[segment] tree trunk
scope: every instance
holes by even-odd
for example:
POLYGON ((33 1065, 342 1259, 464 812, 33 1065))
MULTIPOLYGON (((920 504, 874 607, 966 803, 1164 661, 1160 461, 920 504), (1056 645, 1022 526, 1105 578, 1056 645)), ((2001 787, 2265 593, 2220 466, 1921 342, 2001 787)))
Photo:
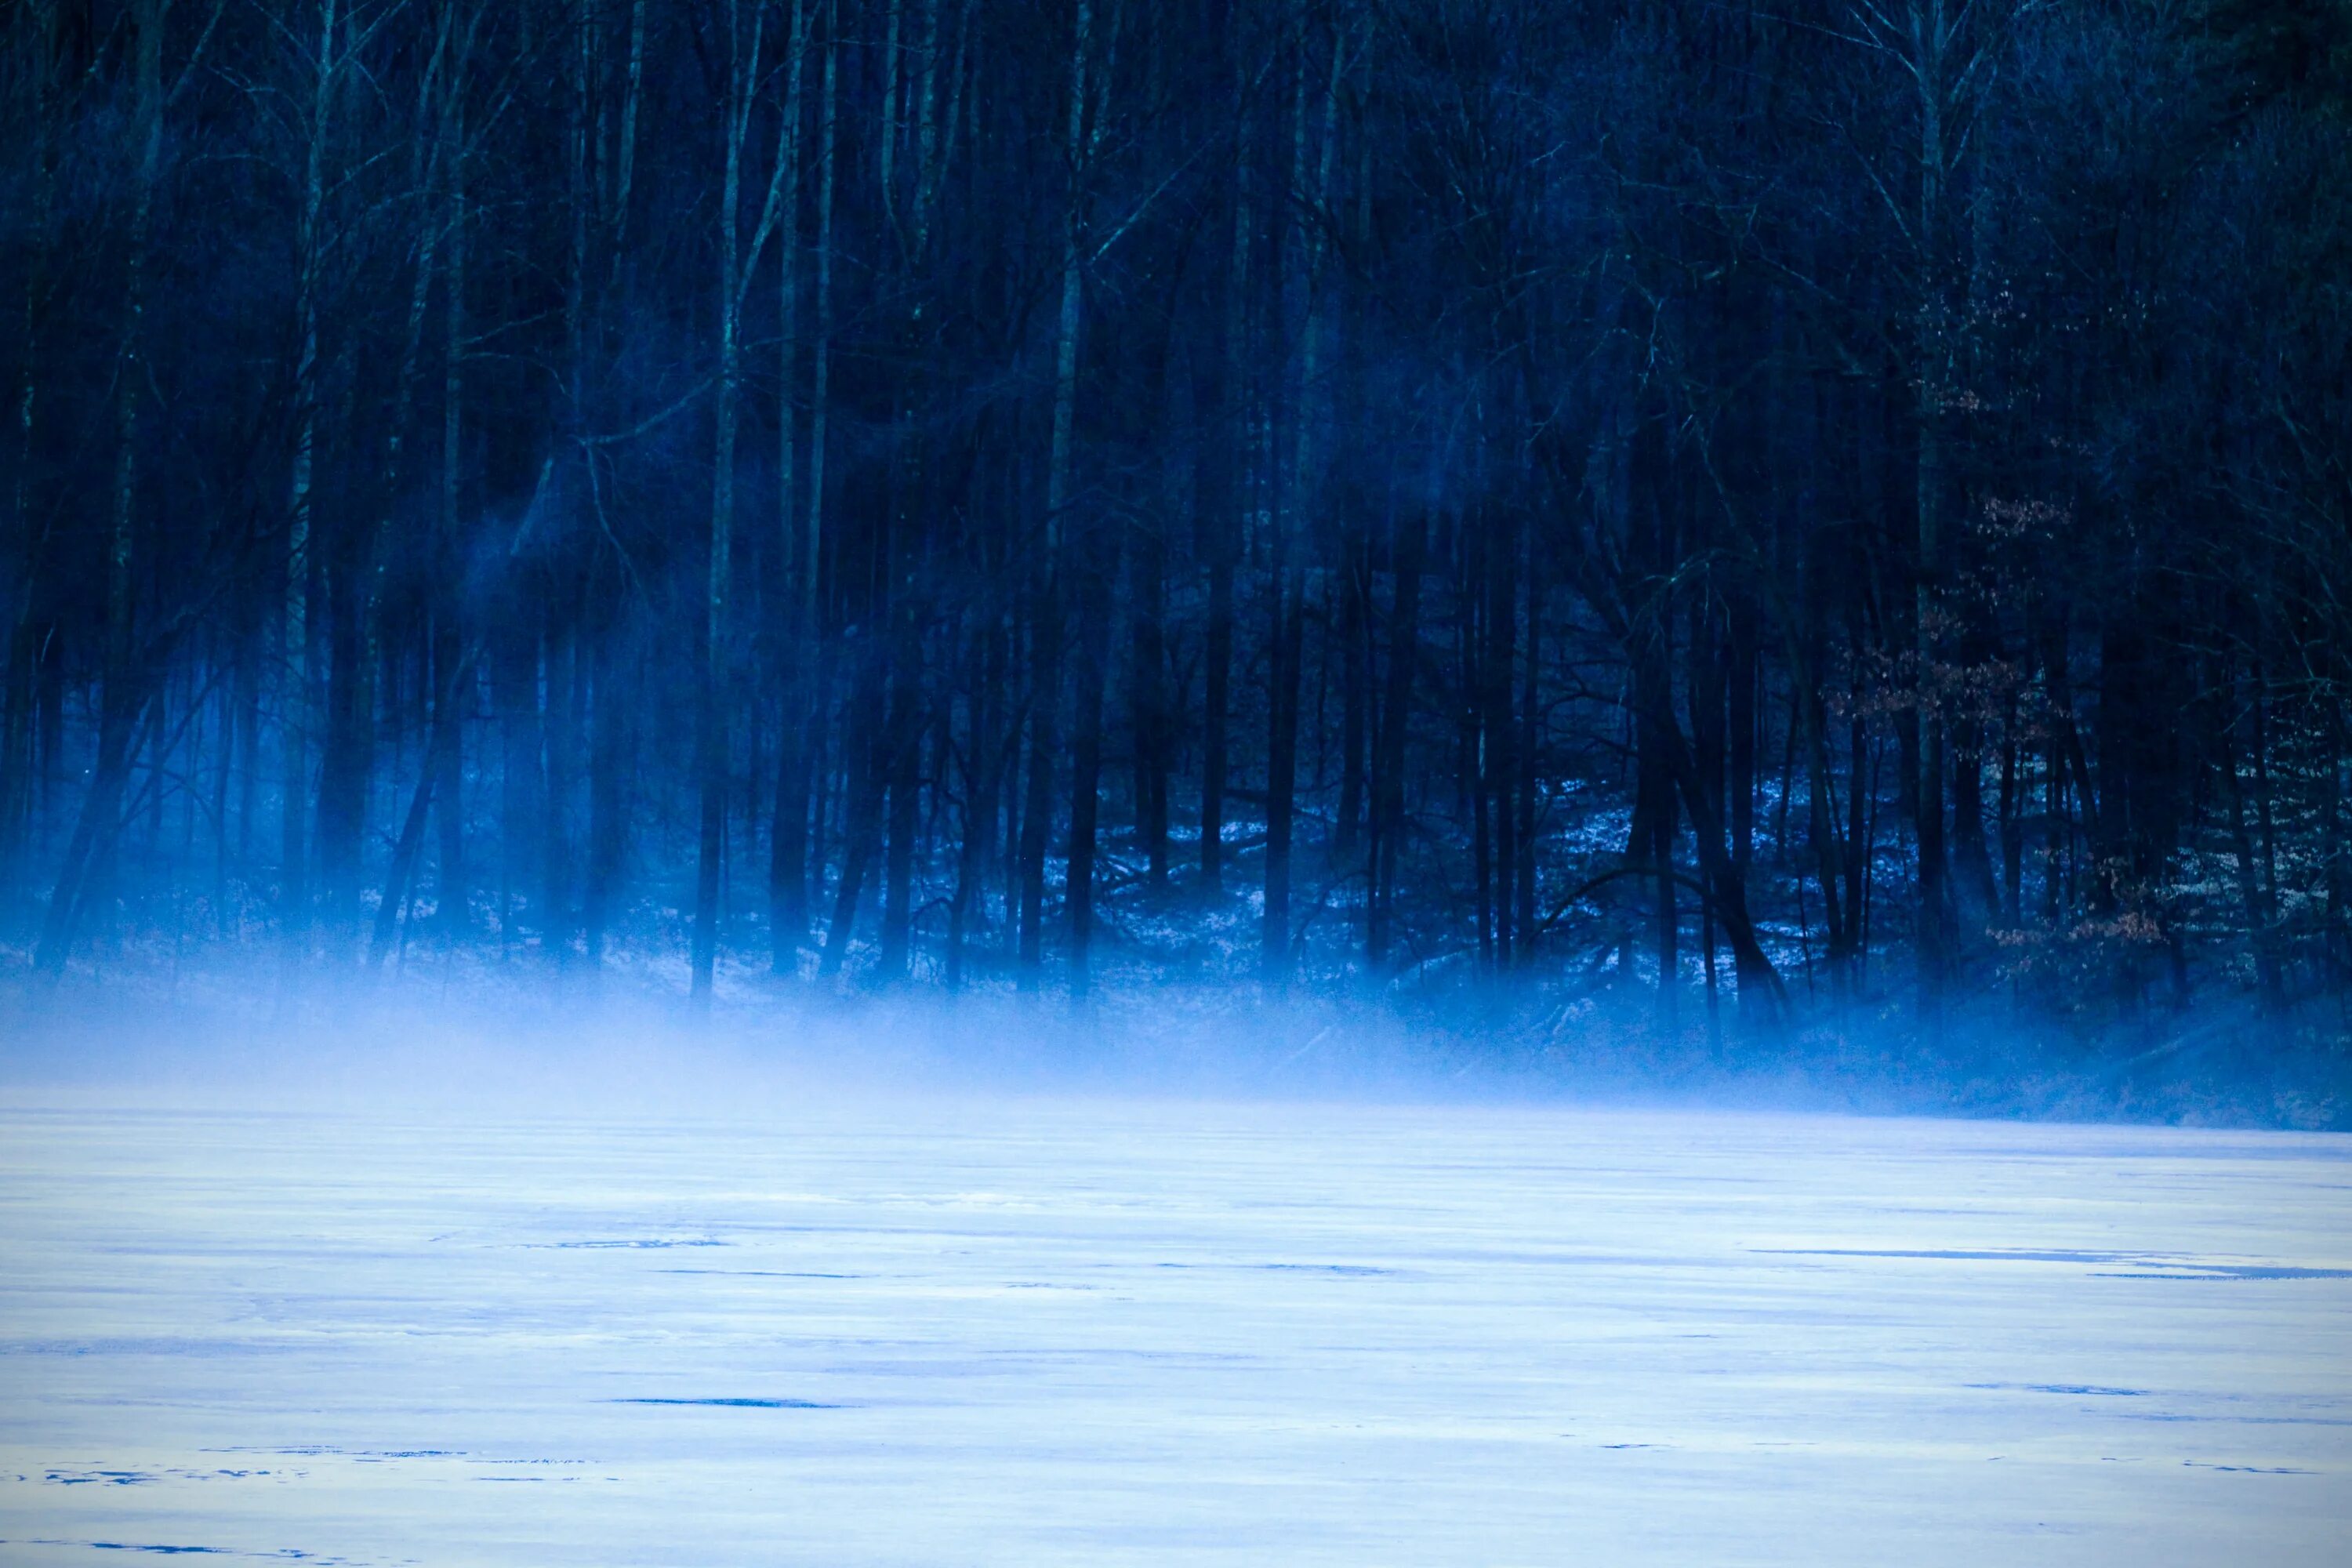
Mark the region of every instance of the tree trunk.
POLYGON ((1073 995, 1083 998, 1090 985, 1090 957, 1094 931, 1098 797, 1101 770, 1105 669, 1109 655, 1110 629, 1109 584, 1117 576, 1116 553, 1108 563, 1099 561, 1100 541, 1090 541, 1078 553, 1087 565, 1079 591, 1078 658, 1074 681, 1075 702, 1071 841, 1067 877, 1071 933, 1070 973, 1073 995))
POLYGON ((1164 630, 1166 579, 1166 542, 1157 526, 1143 529, 1134 558, 1131 596, 1135 606, 1132 644, 1133 679, 1134 785, 1137 838, 1145 858, 1149 886, 1156 893, 1165 889, 1168 876, 1168 787, 1171 752, 1164 630))
POLYGON ((461 661, 465 606, 455 585, 464 580, 465 542, 460 527, 464 480, 469 220, 465 137, 466 54, 460 49, 445 100, 447 254, 445 265, 444 374, 439 558, 448 586, 436 614, 434 661, 439 687, 451 705, 449 741, 437 752, 440 774, 435 792, 440 827, 436 912, 445 940, 453 946, 470 926, 470 897, 465 856, 463 715, 472 698, 471 683, 450 678, 461 661))
POLYGON ((843 761, 849 796, 842 869, 820 965, 820 975, 829 980, 841 973, 855 931, 856 918, 866 871, 880 842, 886 782, 884 749, 887 737, 876 732, 882 722, 883 680, 871 658, 856 676, 853 710, 846 718, 843 761))
POLYGON ((1342 698, 1340 783, 1338 813, 1331 846, 1333 859, 1343 863, 1354 855, 1359 846, 1365 797, 1365 758, 1370 655, 1369 616, 1365 611, 1370 575, 1361 542, 1351 538, 1343 552, 1343 563, 1338 584, 1342 698))
POLYGON ((2254 837, 2249 819, 2241 758, 2235 737, 2239 723, 2234 710, 2241 706, 2236 677, 2227 670, 2220 686, 2221 710, 2215 731, 2215 747, 2223 795, 2226 802, 2242 915, 2255 963, 2259 996, 2265 1010, 2275 1014, 2284 1005, 2284 980, 2273 939, 2273 908, 2262 878, 2254 837))
POLYGON ((811 384, 804 523, 802 531, 799 621, 805 658, 806 726, 801 738, 809 762, 787 776, 795 788, 778 806, 787 837, 785 928, 796 943, 806 935, 810 905, 821 895, 824 865, 821 824, 824 788, 815 774, 824 756, 831 706, 832 664, 824 616, 824 576, 834 319, 833 301, 836 127, 838 90, 838 0, 826 0, 818 119, 814 328, 811 349, 811 384))
POLYGON ((775 177, 783 194, 779 238, 778 309, 778 582, 774 637, 781 714, 769 870, 772 972, 781 976, 797 973, 799 947, 806 932, 808 903, 806 850, 809 751, 805 716, 809 699, 807 675, 816 630, 808 614, 810 600, 803 576, 814 574, 814 562, 803 560, 803 517, 799 492, 798 406, 803 95, 810 18, 806 0, 792 0, 783 106, 775 177))
POLYGON ((1522 967, 1532 967, 1537 932, 1537 816, 1543 591, 1537 541, 1530 540, 1526 553, 1526 640, 1525 674, 1517 716, 1518 736, 1515 751, 1517 792, 1516 920, 1518 933, 1517 960, 1522 967))
POLYGON ((8 531, 0 541, 11 590, 0 608, 0 899, 14 894, 22 875, 32 825, 37 647, 34 635, 34 608, 47 526, 35 528, 31 483, 41 414, 42 326, 46 318, 56 240, 53 221, 56 178, 51 103, 56 83, 58 9, 52 0, 36 0, 27 28, 34 58, 24 84, 30 100, 29 262, 26 269, 14 399, 16 453, 9 481, 8 531))
POLYGON ((594 642, 590 776, 590 835, 583 906, 583 921, 588 963, 596 968, 604 962, 625 844, 626 804, 625 775, 629 747, 631 696, 622 678, 618 644, 620 617, 616 614, 594 642))
POLYGON ((1414 669, 1420 655, 1418 624, 1421 568, 1426 524, 1419 510, 1392 521, 1390 546, 1394 579, 1381 702, 1371 784, 1372 801, 1370 908, 1367 926, 1367 960, 1375 972, 1386 968, 1394 934, 1400 861, 1404 826, 1404 787, 1414 669))
POLYGON ((1223 891, 1226 791, 1228 785, 1234 624, 1234 566, 1247 540, 1255 497, 1255 410, 1251 378, 1255 363, 1250 291, 1255 238, 1253 197, 1254 147, 1249 79, 1252 63, 1242 35, 1248 12, 1237 5, 1227 10, 1234 117, 1231 243, 1223 303, 1223 340, 1220 380, 1220 420, 1226 449, 1220 468, 1223 503, 1204 519, 1203 547, 1207 559, 1202 780, 1201 789, 1201 883, 1203 898, 1213 900, 1223 891))
POLYGON ((918 827, 921 725, 916 709, 919 700, 915 676, 903 661, 912 658, 912 650, 903 647, 894 663, 884 757, 888 795, 887 847, 885 859, 885 903, 877 982, 883 984, 901 983, 908 976, 911 937, 911 891, 914 841, 918 827))
POLYGON ((709 1011, 718 944, 730 763, 727 710, 730 669, 729 617, 740 396, 742 290, 740 218, 742 157, 759 65, 756 30, 748 47, 740 32, 740 0, 727 0, 724 13, 728 35, 722 187, 719 206, 719 331, 711 519, 708 544, 697 744, 698 810, 696 910, 692 939, 690 999, 697 1011, 709 1011))
POLYGON ((1228 766, 1230 690, 1233 648, 1233 565, 1221 542, 1208 567, 1208 600, 1204 642, 1203 731, 1200 816, 1200 871, 1202 897, 1213 900, 1223 889, 1225 787, 1228 766))
POLYGON ((320 295, 326 240, 322 228, 328 143, 334 96, 339 0, 320 0, 304 174, 297 240, 297 352, 292 395, 295 444, 289 489, 283 640, 284 675, 281 728, 284 775, 282 801, 282 921, 290 960, 305 954, 310 939, 310 892, 307 880, 305 812, 310 798, 308 741, 318 705, 314 693, 313 587, 320 578, 313 543, 313 484, 319 433, 320 295))

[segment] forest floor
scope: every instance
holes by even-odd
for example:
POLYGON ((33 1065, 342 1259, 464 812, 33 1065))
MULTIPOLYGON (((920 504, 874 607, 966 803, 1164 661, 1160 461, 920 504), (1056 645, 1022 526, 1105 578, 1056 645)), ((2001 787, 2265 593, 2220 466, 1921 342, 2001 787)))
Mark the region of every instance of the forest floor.
POLYGON ((2333 1134, 1576 1107, 740 1089, 720 1111, 665 1100, 458 1110, 392 1096, 237 1109, 89 1084, 0 1089, 0 1560, 27 1568, 120 1561, 125 1552, 329 1564, 1551 1563, 2339 1564, 2352 1543, 2352 1138, 2333 1134))

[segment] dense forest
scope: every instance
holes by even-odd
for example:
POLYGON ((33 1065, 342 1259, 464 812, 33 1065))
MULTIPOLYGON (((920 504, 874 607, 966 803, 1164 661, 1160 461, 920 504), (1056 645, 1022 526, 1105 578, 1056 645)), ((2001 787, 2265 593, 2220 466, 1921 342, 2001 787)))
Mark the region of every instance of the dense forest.
POLYGON ((2255 1021, 2230 1048, 2352 1052, 2352 18, 2339 0, 6 0, 0 43, 0 290, 8 332, 0 541, 0 961, 33 986, 207 953, 331 975, 490 964, 630 973, 692 999, 901 985, 1063 993, 1167 983, 1423 994, 1502 986, 1738 1042, 1807 1018, 1866 1015, 1920 1038, 1992 1009, 2095 1055, 2186 1039, 2206 1016, 2255 1021))

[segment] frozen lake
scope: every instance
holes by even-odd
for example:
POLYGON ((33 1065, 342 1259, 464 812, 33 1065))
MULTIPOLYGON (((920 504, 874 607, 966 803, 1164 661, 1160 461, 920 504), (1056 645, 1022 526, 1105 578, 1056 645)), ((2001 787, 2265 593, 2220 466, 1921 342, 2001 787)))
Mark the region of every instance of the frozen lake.
POLYGON ((346 1564, 1549 1563, 2339 1564, 2352 1560, 2352 1139, 2313 1135, 1635 1111, 1003 1099, 827 1104, 750 1122, 179 1112, 81 1105, 0 1109, 0 1562, 24 1568, 163 1553, 346 1564))

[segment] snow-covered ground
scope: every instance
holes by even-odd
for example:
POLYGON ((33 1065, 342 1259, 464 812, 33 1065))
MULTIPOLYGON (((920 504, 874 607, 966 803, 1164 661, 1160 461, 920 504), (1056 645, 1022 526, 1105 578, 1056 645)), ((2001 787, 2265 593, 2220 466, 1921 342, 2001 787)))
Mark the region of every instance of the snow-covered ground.
POLYGON ((980 1099, 824 1102, 741 1120, 254 1114, 16 1104, 0 1110, 0 1558, 20 1567, 121 1561, 126 1551, 352 1564, 1571 1563, 2339 1564, 2352 1560, 2352 1139, 2336 1136, 1649 1111, 980 1099))

